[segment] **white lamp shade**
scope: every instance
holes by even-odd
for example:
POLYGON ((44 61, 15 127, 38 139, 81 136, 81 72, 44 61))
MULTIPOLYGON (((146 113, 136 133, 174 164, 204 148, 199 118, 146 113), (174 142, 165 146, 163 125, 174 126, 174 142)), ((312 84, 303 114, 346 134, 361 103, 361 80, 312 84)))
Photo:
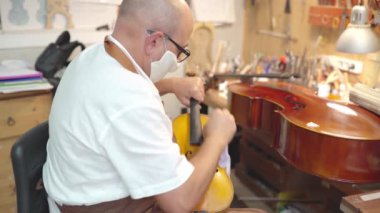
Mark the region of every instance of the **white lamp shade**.
POLYGON ((380 50, 380 45, 378 36, 371 30, 371 26, 368 23, 368 11, 365 6, 360 4, 353 7, 351 12, 350 23, 347 28, 340 36, 337 42, 336 46, 336 50, 341 52, 357 54, 363 54, 368 53, 375 52, 380 50))
POLYGON ((370 25, 361 25, 349 24, 347 28, 340 36, 337 42, 336 46, 336 50, 341 52, 358 54, 362 54, 379 51, 380 49, 380 45, 378 36, 372 31, 370 25))

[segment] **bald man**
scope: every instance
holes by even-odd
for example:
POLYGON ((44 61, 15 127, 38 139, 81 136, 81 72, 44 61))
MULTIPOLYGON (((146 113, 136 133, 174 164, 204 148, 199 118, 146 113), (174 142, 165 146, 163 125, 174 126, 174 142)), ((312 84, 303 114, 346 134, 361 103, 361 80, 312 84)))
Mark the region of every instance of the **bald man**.
POLYGON ((121 4, 114 32, 101 43, 89 47, 70 63, 60 83, 53 101, 49 122, 49 139, 47 147, 48 157, 43 169, 44 184, 49 197, 50 212, 144 212, 157 206, 165 212, 188 212, 192 211, 207 188, 222 152, 228 144, 236 130, 234 119, 227 110, 214 110, 204 128, 204 142, 197 154, 189 161, 180 154, 178 145, 172 141, 172 129, 171 122, 165 112, 159 95, 173 93, 187 106, 191 97, 202 102, 204 96, 203 83, 199 78, 180 78, 162 79, 167 72, 175 71, 180 63, 184 61, 191 53, 186 48, 192 31, 193 21, 191 11, 184 0, 124 0, 121 4))

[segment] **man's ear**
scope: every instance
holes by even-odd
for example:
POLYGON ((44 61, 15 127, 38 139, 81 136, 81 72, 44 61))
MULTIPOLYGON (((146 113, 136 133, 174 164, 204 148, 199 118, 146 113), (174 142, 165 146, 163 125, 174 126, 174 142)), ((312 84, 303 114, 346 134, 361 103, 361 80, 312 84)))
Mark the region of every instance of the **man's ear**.
POLYGON ((145 51, 148 55, 151 55, 154 51, 158 45, 162 45, 163 40, 164 36, 165 35, 161 32, 153 32, 153 33, 148 35, 145 39, 145 43, 144 47, 145 51))

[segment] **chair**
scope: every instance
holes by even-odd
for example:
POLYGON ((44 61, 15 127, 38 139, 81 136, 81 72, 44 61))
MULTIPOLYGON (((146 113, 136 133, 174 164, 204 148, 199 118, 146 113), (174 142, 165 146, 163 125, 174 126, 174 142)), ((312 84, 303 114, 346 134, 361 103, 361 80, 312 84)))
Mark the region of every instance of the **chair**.
POLYGON ((27 132, 20 138, 16 142, 12 147, 11 152, 11 157, 15 180, 17 193, 17 203, 18 213, 49 213, 47 198, 47 194, 43 187, 42 180, 42 169, 43 165, 46 160, 46 147, 49 135, 48 129, 48 122, 46 121, 36 126, 27 132))

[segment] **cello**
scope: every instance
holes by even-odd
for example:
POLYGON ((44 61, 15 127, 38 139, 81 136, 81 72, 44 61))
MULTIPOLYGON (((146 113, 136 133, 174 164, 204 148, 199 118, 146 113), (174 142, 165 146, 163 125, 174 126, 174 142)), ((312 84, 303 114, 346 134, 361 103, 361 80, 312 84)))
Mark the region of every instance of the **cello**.
MULTIPOLYGON (((181 154, 185 155, 189 159, 196 153, 202 142, 202 128, 207 121, 207 115, 200 115, 200 106, 195 99, 191 98, 190 101, 190 113, 182 114, 173 120, 173 129, 174 135, 180 148, 181 154)), ((218 212, 225 210, 229 207, 232 202, 234 194, 234 191, 232 183, 228 175, 224 169, 218 166, 212 179, 206 191, 201 200, 197 205, 195 211, 218 212)))
POLYGON ((239 83, 230 85, 229 90, 231 94, 231 112, 235 117, 236 122, 241 126, 250 130, 258 137, 268 138, 271 147, 275 150, 290 164, 302 171, 327 179, 350 183, 372 183, 380 181, 380 120, 379 116, 354 104, 333 101, 319 97, 310 89, 286 82, 276 81, 270 82, 253 84, 239 83))

